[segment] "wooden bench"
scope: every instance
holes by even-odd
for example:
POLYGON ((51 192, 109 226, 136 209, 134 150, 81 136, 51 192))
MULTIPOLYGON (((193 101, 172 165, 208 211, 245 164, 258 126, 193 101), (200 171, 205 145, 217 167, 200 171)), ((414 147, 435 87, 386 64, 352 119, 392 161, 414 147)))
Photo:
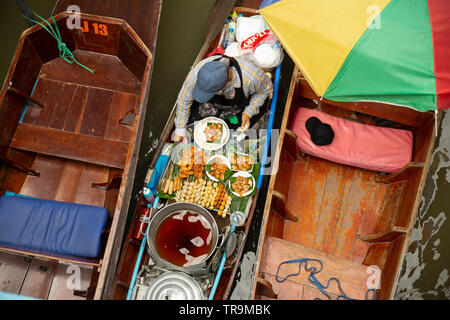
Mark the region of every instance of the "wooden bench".
POLYGON ((125 164, 128 150, 128 143, 116 140, 111 140, 99 137, 91 136, 33 125, 24 123, 20 123, 17 128, 14 136, 9 146, 16 149, 38 153, 53 156, 91 163, 112 168, 123 169, 125 164))

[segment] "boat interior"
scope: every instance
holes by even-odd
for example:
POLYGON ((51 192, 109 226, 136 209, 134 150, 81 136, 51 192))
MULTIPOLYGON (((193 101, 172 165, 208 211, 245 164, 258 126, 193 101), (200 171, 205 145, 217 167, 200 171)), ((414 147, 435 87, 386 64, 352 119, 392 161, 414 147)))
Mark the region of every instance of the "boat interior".
MULTIPOLYGON (((373 102, 351 103, 322 100, 316 96, 297 67, 293 75, 276 154, 276 168, 271 178, 261 231, 256 274, 252 292, 255 299, 286 299, 290 300, 335 299, 342 298, 343 293, 353 299, 373 298, 368 292, 368 280, 373 281, 377 299, 390 299, 393 295, 417 209, 435 137, 435 124, 434 113, 422 113, 410 109, 373 102), (366 125, 377 126, 386 120, 389 127, 412 131, 414 139, 411 162, 398 171, 389 174, 334 162, 304 153, 298 146, 296 134, 291 130, 296 111, 299 107, 317 110, 326 114, 366 125), (325 286, 332 276, 340 280, 341 290, 333 280, 324 294, 311 282, 305 269, 297 263, 279 265, 283 262, 302 258, 317 259, 323 263, 323 271, 314 276, 325 286)), ((317 261, 308 263, 308 267, 320 268, 317 261)))
POLYGON ((81 29, 68 29, 67 24, 68 13, 61 13, 54 16, 62 40, 78 62, 68 63, 60 55, 56 41, 48 32, 38 25, 26 30, 21 37, 0 96, 0 196, 7 191, 41 199, 60 201, 106 208, 110 215, 102 235, 101 253, 95 258, 62 255, 23 248, 19 246, 1 246, 3 266, 0 278, 8 281, 8 287, 1 290, 43 299, 71 299, 92 297, 98 280, 104 278, 119 217, 128 214, 122 210, 123 195, 134 152, 138 125, 142 116, 143 100, 148 84, 151 59, 151 53, 127 23, 122 20, 85 14, 81 14, 81 29), (84 289, 76 296, 64 285, 67 278, 71 275, 61 263, 71 263, 81 266, 84 289), (23 258, 9 253, 22 254, 32 258, 23 258), (47 266, 48 272, 42 274, 43 265, 47 266))
MULTIPOLYGON (((122 300, 126 298, 132 279, 133 269, 137 260, 140 244, 141 243, 132 237, 133 230, 132 226, 137 223, 140 216, 141 209, 148 204, 141 193, 131 221, 131 226, 128 231, 119 262, 111 294, 112 299, 122 300)), ((221 276, 221 280, 214 298, 216 300, 227 299, 231 291, 235 275, 238 271, 239 261, 244 249, 244 238, 242 244, 238 248, 236 256, 234 255, 227 259, 226 266, 221 276)), ((193 65, 205 58, 207 54, 213 52, 216 48, 220 48, 221 32, 208 44, 206 42, 193 65)), ((174 129, 174 113, 173 111, 161 136, 160 147, 164 146, 167 143, 172 143, 170 139, 172 133, 174 129)), ((236 7, 232 10, 246 17, 249 17, 258 14, 256 9, 259 5, 259 0, 250 7, 236 7)), ((256 204, 256 197, 254 197, 252 203, 249 215, 245 224, 242 228, 246 235, 250 227, 256 204)), ((142 268, 148 264, 151 258, 146 250, 142 258, 139 270, 145 270, 142 268)), ((153 160, 154 165, 160 154, 161 149, 158 147, 153 160)), ((146 181, 150 181, 153 170, 149 170, 146 181)), ((224 222, 219 219, 218 224, 222 227, 224 222)), ((271 111, 267 108, 267 114, 271 111)), ((177 109, 175 105, 173 110, 177 109)))

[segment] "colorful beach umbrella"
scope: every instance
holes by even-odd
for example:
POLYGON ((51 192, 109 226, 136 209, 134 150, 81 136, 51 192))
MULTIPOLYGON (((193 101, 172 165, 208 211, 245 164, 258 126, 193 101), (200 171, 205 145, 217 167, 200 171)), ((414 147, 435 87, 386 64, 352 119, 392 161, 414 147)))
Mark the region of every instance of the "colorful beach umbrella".
POLYGON ((373 101, 412 107, 421 111, 450 108, 450 0, 283 0, 259 10, 285 49, 302 72, 316 94, 320 97, 336 101, 373 101))

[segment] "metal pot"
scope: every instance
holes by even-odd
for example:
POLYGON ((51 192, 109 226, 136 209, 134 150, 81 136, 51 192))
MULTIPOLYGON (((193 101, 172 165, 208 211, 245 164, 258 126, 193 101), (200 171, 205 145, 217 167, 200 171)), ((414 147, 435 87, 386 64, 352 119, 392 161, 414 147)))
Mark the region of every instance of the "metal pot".
POLYGON ((218 243, 219 233, 217 224, 214 218, 207 210, 200 206, 195 204, 180 202, 181 203, 176 203, 166 206, 154 215, 149 224, 149 230, 147 239, 148 251, 151 257, 156 264, 170 270, 186 272, 192 275, 199 275, 207 272, 207 260, 213 255, 218 243), (182 211, 188 211, 199 214, 207 220, 211 226, 212 238, 212 246, 210 251, 206 258, 202 261, 198 263, 184 267, 177 266, 162 258, 157 251, 155 241, 156 233, 160 225, 165 219, 174 214, 182 211))

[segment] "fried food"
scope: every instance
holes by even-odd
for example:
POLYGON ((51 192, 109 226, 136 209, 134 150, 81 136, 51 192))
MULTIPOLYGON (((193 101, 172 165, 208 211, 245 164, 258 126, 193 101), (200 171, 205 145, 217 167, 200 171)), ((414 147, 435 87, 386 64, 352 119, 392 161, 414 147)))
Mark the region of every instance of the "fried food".
POLYGON ((240 176, 237 176, 235 182, 231 184, 233 191, 234 191, 239 194, 240 198, 241 197, 253 187, 252 179, 240 176))
POLYGON ((202 177, 207 158, 204 154, 202 149, 196 149, 193 145, 188 149, 184 150, 181 159, 178 163, 179 168, 180 166, 179 176, 184 179, 192 175, 199 179, 202 177))
POLYGON ((237 155, 233 153, 229 157, 230 162, 233 170, 240 171, 247 171, 251 168, 254 163, 250 156, 246 155, 237 155))
POLYGON ((216 140, 221 141, 223 132, 223 128, 221 123, 207 123, 207 125, 204 131, 206 142, 210 143, 214 143, 216 140))
POLYGON ((223 180, 227 167, 226 163, 221 159, 219 158, 215 158, 213 162, 211 164, 211 170, 209 173, 217 179, 219 180, 223 180))

